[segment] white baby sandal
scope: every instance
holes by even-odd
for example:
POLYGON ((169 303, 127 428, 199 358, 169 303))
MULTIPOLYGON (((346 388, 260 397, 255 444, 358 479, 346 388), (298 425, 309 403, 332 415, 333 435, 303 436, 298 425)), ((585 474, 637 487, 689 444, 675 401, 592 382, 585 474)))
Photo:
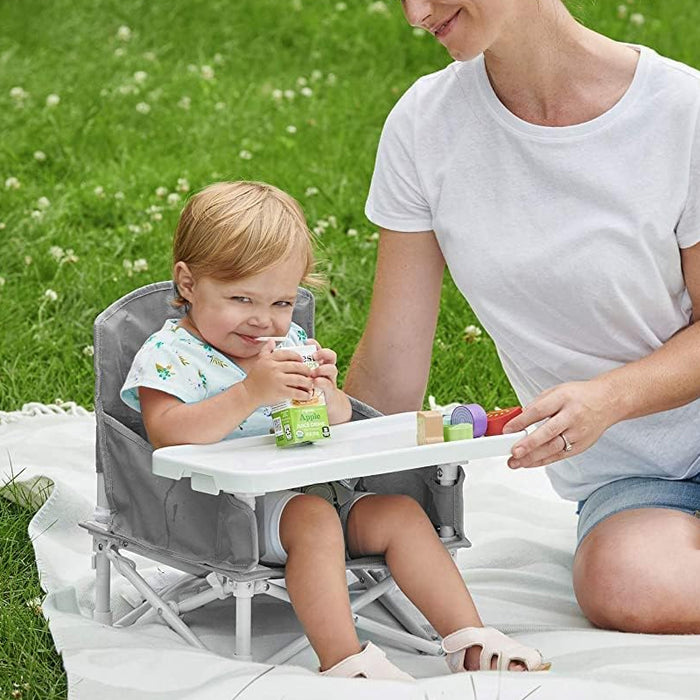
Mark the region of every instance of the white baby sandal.
POLYGON ((478 645, 481 649, 479 670, 490 670, 492 660, 495 656, 497 660, 497 670, 508 670, 510 662, 521 662, 530 671, 547 671, 551 666, 550 662, 545 662, 542 655, 538 650, 526 646, 507 636, 493 628, 468 627, 454 632, 443 639, 442 644, 448 666, 453 673, 465 672, 464 661, 467 650, 478 645))
POLYGON ((365 642, 362 647, 362 651, 344 659, 325 671, 320 672, 325 676, 349 678, 366 678, 376 680, 393 680, 414 682, 413 677, 402 671, 387 659, 384 651, 370 642, 365 642))

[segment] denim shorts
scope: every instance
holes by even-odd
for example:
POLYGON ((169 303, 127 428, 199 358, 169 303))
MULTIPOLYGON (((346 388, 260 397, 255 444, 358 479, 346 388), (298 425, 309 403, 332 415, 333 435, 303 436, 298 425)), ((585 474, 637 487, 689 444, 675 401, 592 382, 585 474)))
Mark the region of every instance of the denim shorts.
POLYGON ((585 500, 579 502, 577 511, 579 516, 577 537, 579 545, 590 531, 605 518, 625 510, 644 508, 662 508, 678 510, 700 518, 700 474, 689 479, 673 480, 650 477, 631 477, 615 481, 598 488, 585 500))

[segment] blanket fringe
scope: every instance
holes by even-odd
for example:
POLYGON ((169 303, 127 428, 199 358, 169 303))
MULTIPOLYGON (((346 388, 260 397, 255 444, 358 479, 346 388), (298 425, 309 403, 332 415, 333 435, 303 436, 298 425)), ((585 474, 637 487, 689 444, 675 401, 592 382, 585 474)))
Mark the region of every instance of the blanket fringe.
POLYGON ((65 415, 86 416, 93 415, 90 411, 72 401, 64 402, 58 398, 53 404, 45 404, 37 402, 32 402, 24 404, 20 410, 12 411, 8 412, 0 411, 0 425, 18 421, 23 418, 47 415, 65 415))

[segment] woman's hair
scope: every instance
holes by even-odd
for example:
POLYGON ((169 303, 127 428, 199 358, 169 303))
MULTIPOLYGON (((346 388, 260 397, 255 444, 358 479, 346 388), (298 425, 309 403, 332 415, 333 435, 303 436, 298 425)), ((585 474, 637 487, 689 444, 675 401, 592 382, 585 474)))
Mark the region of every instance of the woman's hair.
MULTIPOLYGON (((214 183, 191 197, 182 211, 176 230, 173 243, 173 265, 180 261, 186 263, 194 277, 207 276, 222 280, 242 279, 263 272, 291 256, 298 256, 305 262, 304 273, 301 282, 309 286, 320 286, 323 278, 314 272, 313 234, 309 230, 301 207, 294 198, 274 186, 259 182, 240 181, 214 183)), ((185 306, 187 302, 177 291, 173 304, 177 307, 185 306)))

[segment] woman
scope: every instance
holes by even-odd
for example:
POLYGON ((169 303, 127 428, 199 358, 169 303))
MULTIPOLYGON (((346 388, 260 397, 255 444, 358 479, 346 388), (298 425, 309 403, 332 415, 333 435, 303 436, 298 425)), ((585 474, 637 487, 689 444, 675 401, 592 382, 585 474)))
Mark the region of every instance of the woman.
POLYGON ((700 73, 645 48, 618 43, 578 24, 559 0, 403 0, 407 21, 432 33, 458 62, 418 80, 397 103, 384 126, 366 210, 368 218, 382 228, 373 298, 367 327, 352 361, 345 389, 387 413, 420 408, 425 393, 445 265, 497 346, 504 369, 526 410, 507 427, 513 432, 543 422, 513 447, 510 468, 546 466, 553 486, 562 497, 579 502, 579 541, 573 569, 575 593, 586 616, 596 625, 619 630, 658 633, 700 633, 700 324, 692 324, 700 309, 700 73))

